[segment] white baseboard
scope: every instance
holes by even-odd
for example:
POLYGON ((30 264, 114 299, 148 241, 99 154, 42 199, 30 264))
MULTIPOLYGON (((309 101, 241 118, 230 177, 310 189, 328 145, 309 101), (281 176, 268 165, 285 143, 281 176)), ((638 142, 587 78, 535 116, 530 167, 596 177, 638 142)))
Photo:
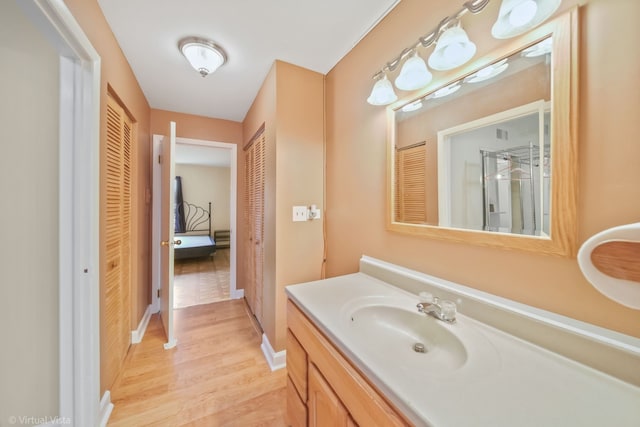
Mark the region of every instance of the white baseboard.
POLYGON ((270 343, 266 334, 263 333, 262 337, 262 341, 261 348, 268 364, 271 370, 273 371, 287 367, 286 366, 286 349, 276 353, 270 343))
POLYGON ((236 289, 238 290, 234 290, 231 294, 231 299, 240 299, 244 297, 244 289, 236 289))
POLYGON ((131 332, 131 344, 137 344, 141 342, 145 333, 151 316, 152 311, 152 307, 153 306, 149 305, 146 310, 139 324, 137 329, 131 332))
POLYGON ((100 402, 100 427, 106 427, 107 423, 112 412, 114 407, 110 400, 110 390, 106 390, 100 402))

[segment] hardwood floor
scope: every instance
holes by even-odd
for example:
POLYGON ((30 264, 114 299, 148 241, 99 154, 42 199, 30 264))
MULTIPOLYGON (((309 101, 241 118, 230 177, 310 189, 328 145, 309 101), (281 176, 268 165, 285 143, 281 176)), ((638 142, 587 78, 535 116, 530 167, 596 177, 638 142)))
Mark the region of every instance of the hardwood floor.
POLYGON ((213 303, 230 299, 230 248, 216 249, 212 257, 176 260, 174 267, 174 308, 182 308, 196 305, 213 303))
POLYGON ((178 344, 175 349, 163 350, 164 334, 159 315, 153 315, 142 343, 132 346, 126 359, 124 368, 111 392, 115 407, 108 426, 209 426, 285 426, 286 400, 286 369, 271 372, 260 349, 261 335, 254 327, 248 315, 244 300, 231 300, 212 304, 195 306, 174 311, 175 327, 178 344))

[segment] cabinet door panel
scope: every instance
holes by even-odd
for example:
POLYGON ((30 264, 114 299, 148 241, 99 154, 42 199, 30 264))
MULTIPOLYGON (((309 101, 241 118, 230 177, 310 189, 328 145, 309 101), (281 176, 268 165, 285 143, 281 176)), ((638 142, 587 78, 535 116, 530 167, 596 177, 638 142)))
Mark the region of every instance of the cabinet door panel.
POLYGON ((328 426, 337 427, 347 427, 348 413, 337 396, 317 369, 314 364, 309 364, 308 393, 308 399, 309 427, 324 427, 328 426))
POLYGON ((303 402, 307 402, 307 356, 305 351, 291 331, 288 328, 287 333, 286 356, 286 364, 288 373, 291 380, 303 402))
POLYGON ((300 398, 291 380, 291 377, 287 376, 287 425, 293 427, 305 427, 307 424, 307 408, 300 398))

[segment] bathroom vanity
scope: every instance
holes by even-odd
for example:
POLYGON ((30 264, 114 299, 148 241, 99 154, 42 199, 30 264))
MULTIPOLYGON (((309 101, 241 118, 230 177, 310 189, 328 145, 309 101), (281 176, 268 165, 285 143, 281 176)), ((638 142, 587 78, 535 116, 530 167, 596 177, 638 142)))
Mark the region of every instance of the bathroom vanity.
POLYGON ((515 302, 365 256, 361 259, 358 273, 287 287, 287 364, 288 374, 287 403, 288 423, 293 426, 484 426, 640 426, 640 339, 634 338, 515 302), (453 323, 424 313, 425 304, 419 293, 428 293, 455 304, 457 311, 453 323))

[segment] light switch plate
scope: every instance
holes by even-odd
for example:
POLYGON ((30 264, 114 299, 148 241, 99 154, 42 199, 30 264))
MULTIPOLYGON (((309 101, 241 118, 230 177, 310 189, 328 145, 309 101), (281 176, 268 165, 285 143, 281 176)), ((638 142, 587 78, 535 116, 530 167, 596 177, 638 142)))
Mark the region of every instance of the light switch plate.
POLYGON ((294 222, 303 221, 307 221, 308 217, 308 210, 307 206, 293 206, 293 220, 294 222))

